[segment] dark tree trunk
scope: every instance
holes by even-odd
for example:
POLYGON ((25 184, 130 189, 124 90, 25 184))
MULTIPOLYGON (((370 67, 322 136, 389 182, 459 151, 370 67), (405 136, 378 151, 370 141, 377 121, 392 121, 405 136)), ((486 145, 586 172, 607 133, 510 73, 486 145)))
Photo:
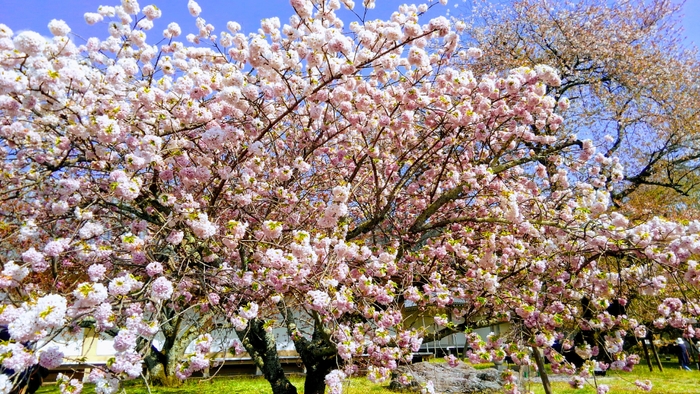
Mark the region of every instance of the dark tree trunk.
POLYGON ((538 368, 544 390, 546 394, 553 394, 552 390, 551 385, 546 372, 543 358, 539 351, 539 349, 533 346, 532 348, 534 357, 538 368))
POLYGON ((651 348, 656 361, 656 363, 661 373, 662 371, 663 373, 663 366, 660 359, 655 345, 654 342, 653 334, 649 330, 648 337, 650 340, 650 346, 651 348))
POLYGON ((297 389, 286 377, 280 361, 276 346, 276 342, 273 335, 265 330, 264 321, 258 318, 250 320, 245 331, 236 331, 239 338, 256 365, 262 372, 264 377, 270 384, 274 394, 297 394, 297 389))
POLYGON ((326 388, 325 377, 331 371, 336 368, 335 363, 322 362, 320 363, 316 363, 316 368, 311 368, 305 363, 304 363, 307 369, 304 386, 304 394, 324 394, 326 388))
POLYGON ((302 350, 298 351, 303 362, 307 370, 304 387, 304 394, 324 394, 326 386, 325 381, 325 376, 333 370, 338 368, 337 352, 334 346, 327 342, 320 333, 322 328, 316 327, 311 341, 305 341, 305 344, 295 342, 295 347, 302 350))
POLYGON ((293 340, 296 349, 306 369, 306 375, 304 387, 304 394, 324 394, 326 386, 325 381, 325 376, 333 370, 337 368, 341 365, 341 361, 338 356, 337 348, 330 340, 330 334, 325 331, 323 324, 318 316, 314 316, 315 320, 314 329, 311 340, 304 337, 297 329, 296 323, 291 311, 280 305, 280 310, 287 325, 288 334, 293 340))
POLYGON ((641 341, 643 349, 646 359, 650 372, 653 372, 653 368, 647 345, 646 344, 646 339, 642 339, 641 341))

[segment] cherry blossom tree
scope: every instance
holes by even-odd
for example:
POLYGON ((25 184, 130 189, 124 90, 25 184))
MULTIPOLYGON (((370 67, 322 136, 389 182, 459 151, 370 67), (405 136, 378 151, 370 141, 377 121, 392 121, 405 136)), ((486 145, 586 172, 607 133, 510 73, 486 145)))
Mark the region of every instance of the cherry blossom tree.
MULTIPOLYGON (((259 32, 245 36, 234 21, 219 33, 199 15, 202 10, 194 0, 187 3, 199 32, 179 41, 183 28, 172 22, 162 34, 166 40, 149 45, 153 20, 161 16, 158 8, 124 0, 119 7, 104 6, 84 17, 89 24, 107 23, 109 37, 77 44, 67 36, 71 29, 59 20, 50 22, 53 39, 0 25, 0 133, 3 213, 0 229, 3 296, 0 324, 7 325, 11 340, 1 348, 3 367, 20 371, 37 364, 50 368, 59 364, 63 356, 46 344, 60 332, 88 327, 114 336, 115 358, 89 375, 99 393, 116 393, 121 380, 139 378, 145 365, 153 383, 171 384, 211 365, 214 330, 236 331, 232 351, 246 351, 277 393, 297 392, 283 373, 271 328, 285 327, 307 371, 305 393, 341 392, 343 379, 361 372, 376 381, 386 380, 397 364, 409 362, 423 340, 470 327, 484 317, 513 323, 510 335, 485 341, 470 334, 473 361, 501 360, 507 355, 522 365, 544 366, 539 349, 562 371, 587 377, 595 361, 576 372, 550 346, 568 324, 603 326, 612 334, 606 342, 612 368, 628 368, 638 360, 624 353, 619 341, 638 327, 634 321, 605 312, 612 302, 624 303, 632 287, 658 293, 671 275, 686 275, 696 289, 699 222, 675 223, 657 219, 636 223, 610 210, 609 180, 625 177, 620 162, 597 152, 593 142, 558 133, 568 103, 546 93, 563 82, 557 70, 544 64, 475 76, 467 64, 483 54, 477 47, 459 52, 459 34, 467 25, 440 17, 425 21, 420 18, 431 5, 401 6, 388 21, 357 19, 346 26, 335 13, 343 7, 354 9, 354 2, 291 0, 296 12, 285 25, 277 18, 263 20, 259 32), (409 304, 426 314, 437 310, 438 333, 411 325, 403 312, 409 304), (615 271, 606 262, 623 257, 631 263, 615 271), (589 298, 593 315, 579 308, 583 297, 589 298), (166 338, 161 349, 151 346, 156 335, 166 338), (450 62, 457 56, 467 59, 462 66, 450 62), (184 352, 194 342, 194 353, 184 352)), ((676 323, 694 336, 687 319, 700 313, 693 295, 681 303, 667 301, 676 323)), ((64 376, 60 385, 64 392, 80 391, 79 383, 64 376)), ((19 382, 18 374, 0 379, 4 392, 19 382)), ((519 392, 512 375, 504 373, 509 392, 519 392)))
POLYGON ((483 49, 485 55, 471 66, 475 72, 497 72, 524 65, 547 64, 559 69, 562 85, 549 88, 549 93, 558 100, 570 101, 571 107, 559 132, 566 134, 589 135, 605 156, 618 158, 626 168, 622 182, 611 182, 614 203, 637 215, 651 216, 662 213, 673 216, 681 214, 696 203, 698 159, 698 87, 694 80, 700 68, 696 50, 683 43, 681 23, 682 3, 659 0, 644 2, 585 0, 553 4, 539 0, 513 0, 499 7, 479 2, 473 14, 466 17, 469 27, 461 38, 483 49))
MULTIPOLYGON (((694 80, 698 72, 697 51, 683 47, 680 24, 681 4, 664 1, 636 2, 587 0, 558 4, 535 0, 511 1, 501 7, 492 7, 482 1, 467 19, 468 26, 461 38, 483 49, 483 57, 471 63, 472 69, 483 73, 494 72, 523 65, 549 64, 559 70, 562 84, 548 87, 549 94, 568 107, 564 121, 557 131, 561 136, 569 135, 590 136, 606 160, 617 160, 626 167, 622 178, 608 172, 606 181, 616 207, 639 220, 657 215, 689 221, 697 217, 697 163, 698 87, 694 80)), ((661 300, 651 296, 645 287, 630 288, 628 311, 649 326, 654 319, 647 311, 666 297, 683 299, 693 292, 694 285, 687 283, 682 272, 666 272, 661 300)), ((606 266, 617 273, 630 262, 613 258, 606 266)), ((657 320, 655 326, 661 328, 667 324, 657 320)))

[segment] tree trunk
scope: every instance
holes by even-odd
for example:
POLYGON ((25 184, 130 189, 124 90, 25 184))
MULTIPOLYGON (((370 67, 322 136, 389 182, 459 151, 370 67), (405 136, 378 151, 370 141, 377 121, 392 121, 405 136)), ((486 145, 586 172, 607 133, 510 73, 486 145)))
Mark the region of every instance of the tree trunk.
POLYGON ((303 334, 299 332, 296 323, 293 313, 289 308, 280 303, 278 306, 286 324, 288 334, 292 339, 295 345, 295 348, 301 359, 306 369, 306 375, 304 389, 304 394, 324 394, 326 386, 325 381, 325 376, 333 370, 340 367, 342 361, 338 356, 337 348, 330 339, 330 333, 326 331, 320 318, 314 311, 314 330, 310 341, 303 334))
POLYGON ((297 394, 297 389, 286 377, 280 361, 276 346, 276 342, 273 335, 265 330, 264 321, 258 318, 250 320, 245 331, 240 331, 236 330, 237 334, 243 345, 257 366, 262 372, 264 377, 270 384, 274 394, 297 394))
POLYGON ((311 342, 300 336, 294 340, 296 348, 306 368, 306 375, 304 389, 304 394, 324 394, 326 386, 324 377, 334 369, 338 368, 338 362, 337 351, 333 345, 329 343, 322 334, 322 327, 316 324, 311 342))
POLYGON ((649 334, 650 342, 650 346, 654 355, 657 365, 661 373, 662 371, 663 373, 663 366, 659 357, 656 347, 654 343, 654 339, 653 335, 650 331, 649 334))
POLYGON ((544 361, 542 356, 539 351, 539 349, 533 346, 532 349, 542 382, 543 388, 546 394, 552 394, 551 384, 550 384, 547 373, 546 373, 544 361))
POLYGON ((153 386, 172 387, 178 387, 181 383, 179 379, 174 376, 166 374, 167 364, 163 364, 159 362, 155 362, 154 364, 148 366, 149 384, 153 386))
POLYGON ((653 368, 652 364, 647 345, 646 344, 646 339, 643 338, 641 341, 643 349, 646 359, 650 372, 653 372, 653 368))
POLYGON ((177 351, 171 347, 167 348, 165 347, 160 351, 152 347, 150 353, 144 359, 147 367, 150 384, 154 386, 175 387, 180 386, 182 382, 175 375, 175 370, 179 356, 177 351))
POLYGON ((336 363, 328 361, 335 361, 333 360, 323 359, 321 360, 316 360, 310 365, 305 362, 304 363, 307 369, 304 386, 304 394, 324 394, 326 386, 325 379, 326 375, 336 368, 336 363))
POLYGON ((180 386, 182 382, 175 374, 178 364, 184 357, 185 351, 187 347, 200 333, 200 328, 204 326, 211 321, 213 314, 209 313, 201 315, 196 323, 182 316, 176 316, 174 311, 170 310, 165 312, 171 314, 167 316, 174 322, 163 327, 163 334, 166 338, 160 351, 151 345, 150 351, 144 359, 148 371, 150 383, 155 386, 176 387, 180 386), (184 324, 190 325, 183 331, 182 327, 184 324))

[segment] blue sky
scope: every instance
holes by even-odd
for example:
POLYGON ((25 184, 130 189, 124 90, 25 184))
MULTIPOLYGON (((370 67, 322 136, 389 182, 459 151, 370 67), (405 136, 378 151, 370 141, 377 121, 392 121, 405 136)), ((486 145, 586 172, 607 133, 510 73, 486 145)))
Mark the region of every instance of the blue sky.
MULTIPOLYGON (((83 16, 85 12, 96 12, 98 5, 120 5, 120 0, 0 0, 0 23, 4 23, 16 32, 20 30, 33 30, 51 37, 46 24, 52 19, 64 19, 76 34, 85 37, 96 36, 102 38, 107 36, 106 24, 89 26, 84 21, 83 16)), ((203 11, 200 16, 215 26, 217 31, 225 31, 227 21, 235 21, 241 24, 244 33, 254 32, 259 28, 261 19, 278 16, 284 25, 293 13, 289 0, 197 0, 203 11)), ((163 12, 162 18, 155 21, 156 25, 150 34, 162 38, 161 32, 167 24, 174 21, 180 24, 184 34, 197 32, 194 19, 189 13, 187 7, 187 0, 139 0, 141 7, 155 3, 163 12)), ((377 0, 377 7, 368 14, 371 19, 388 18, 399 5, 412 2, 408 0, 377 0)), ((453 4, 446 6, 437 5, 428 12, 431 17, 444 14, 449 7, 455 12, 454 5, 463 0, 452 0, 453 4)), ((347 13, 341 17, 346 24, 357 18, 347 13)), ((355 0, 358 12, 363 9, 361 0, 355 0)), ((423 0, 415 3, 428 2, 423 0)))
POLYGON ((687 37, 687 41, 694 43, 696 47, 700 47, 700 0, 687 0, 684 8, 683 25, 685 29, 685 36, 687 37))
MULTIPOLYGON (((16 32, 22 30, 33 30, 50 37, 46 24, 52 19, 63 19, 70 25, 74 33, 86 38, 91 36, 106 37, 106 24, 89 26, 83 21, 83 13, 94 12, 100 4, 111 5, 120 4, 119 0, 0 0, 0 23, 4 23, 16 32)), ((198 0, 203 10, 201 17, 214 25, 218 31, 225 30, 226 21, 233 20, 241 24, 245 33, 255 31, 259 26, 259 21, 264 18, 279 16, 283 24, 293 12, 288 0, 198 0)), ((163 17, 157 21, 154 29, 150 31, 151 36, 162 37, 161 33, 168 22, 177 21, 181 26, 184 33, 196 33, 194 20, 187 11, 187 0, 149 0, 140 2, 142 7, 155 2, 163 11, 163 17)), ((684 22, 686 42, 700 46, 700 0, 687 0, 684 9, 684 22)), ((377 0, 377 8, 370 12, 369 18, 386 18, 401 4, 413 1, 407 0, 377 0)), ((471 0, 449 0, 448 7, 437 6, 430 10, 429 16, 444 14, 448 8, 453 16, 469 11, 471 0)), ((343 18, 346 23, 352 20, 346 14, 343 18)), ((359 6, 363 0, 354 0, 359 6)))

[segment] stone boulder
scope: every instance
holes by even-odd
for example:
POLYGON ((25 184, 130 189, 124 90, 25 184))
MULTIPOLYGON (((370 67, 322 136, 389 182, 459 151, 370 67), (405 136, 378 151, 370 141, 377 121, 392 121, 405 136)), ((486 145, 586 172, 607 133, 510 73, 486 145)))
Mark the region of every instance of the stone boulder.
POLYGON ((500 377, 501 372, 493 368, 487 369, 476 369, 467 364, 461 362, 453 368, 446 363, 438 363, 422 362, 409 365, 399 366, 393 375, 390 388, 397 390, 406 390, 419 391, 427 385, 428 381, 432 381, 435 393, 501 393, 503 383, 500 377), (403 375, 409 376, 410 382, 406 385, 401 383, 399 378, 403 375))

